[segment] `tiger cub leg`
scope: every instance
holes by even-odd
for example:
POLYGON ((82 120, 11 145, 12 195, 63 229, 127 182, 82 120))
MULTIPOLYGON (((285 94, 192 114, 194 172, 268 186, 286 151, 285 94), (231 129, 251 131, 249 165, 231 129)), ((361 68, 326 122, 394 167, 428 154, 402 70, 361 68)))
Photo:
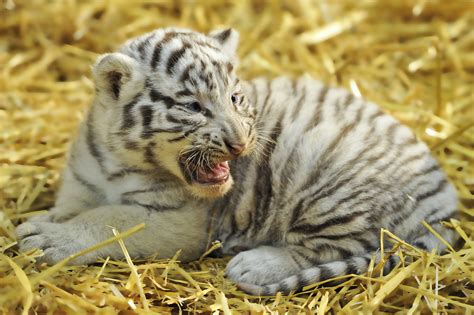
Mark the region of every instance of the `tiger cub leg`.
POLYGON ((311 258, 315 255, 313 251, 307 248, 300 246, 289 245, 284 247, 262 246, 241 252, 232 258, 228 264, 226 270, 226 275, 234 281, 238 283, 248 283, 261 285, 278 282, 283 279, 295 274, 304 269, 311 267, 315 262, 311 258))
MULTIPOLYGON (((37 248, 42 249, 45 255, 38 260, 53 264, 69 256, 114 236, 110 227, 114 227, 122 232, 141 223, 145 223, 144 229, 124 239, 125 245, 132 258, 142 258, 154 255, 158 258, 172 257, 178 250, 182 250, 179 259, 183 261, 193 260, 199 257, 205 249, 207 237, 207 209, 186 208, 177 210, 152 211, 137 205, 108 205, 86 211, 65 222, 60 223, 50 222, 26 222, 17 227, 16 232, 19 240, 20 250, 25 251, 37 248), (189 220, 192 216, 193 220, 189 220)), ((94 263, 97 259, 109 257, 113 259, 124 259, 124 254, 118 243, 114 243, 82 256, 75 259, 71 264, 85 264, 94 263)))

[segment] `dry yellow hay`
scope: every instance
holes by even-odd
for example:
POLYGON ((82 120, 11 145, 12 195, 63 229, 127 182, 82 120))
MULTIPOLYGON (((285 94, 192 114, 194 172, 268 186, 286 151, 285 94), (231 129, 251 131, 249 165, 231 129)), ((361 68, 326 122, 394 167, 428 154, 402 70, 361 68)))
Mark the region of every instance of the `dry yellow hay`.
POLYGON ((0 3, 0 214, 0 312, 5 314, 52 313, 67 314, 102 313, 153 313, 185 312, 230 314, 236 312, 259 313, 388 313, 417 314, 421 313, 468 314, 474 312, 474 218, 474 2, 463 0, 324 1, 294 0, 280 2, 242 1, 112 1, 90 1, 5 0, 0 3), (222 275, 226 260, 205 258, 189 265, 180 265, 178 256, 171 260, 121 261, 107 260, 94 266, 35 266, 39 252, 17 253, 14 226, 31 215, 51 207, 68 144, 93 94, 90 66, 98 54, 112 50, 129 37, 163 26, 182 26, 204 31, 223 26, 233 26, 241 32, 241 76, 247 78, 256 76, 297 75, 306 71, 330 84, 346 86, 355 93, 378 103, 409 126, 428 144, 458 190, 461 201, 462 219, 450 223, 465 241, 463 248, 449 251, 443 257, 417 250, 384 230, 381 236, 395 238, 393 252, 402 257, 402 263, 387 276, 380 276, 380 266, 375 266, 365 275, 345 277, 345 282, 335 287, 310 286, 303 293, 265 298, 250 297, 240 292, 222 275))

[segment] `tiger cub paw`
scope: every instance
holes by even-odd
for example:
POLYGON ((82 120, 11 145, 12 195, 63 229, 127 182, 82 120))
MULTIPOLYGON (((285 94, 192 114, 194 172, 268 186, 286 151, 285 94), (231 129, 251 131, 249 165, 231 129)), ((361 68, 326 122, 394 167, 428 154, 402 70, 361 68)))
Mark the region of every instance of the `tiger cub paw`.
MULTIPOLYGON (((51 265, 56 263, 66 258, 71 255, 76 253, 89 246, 87 242, 87 237, 84 233, 80 233, 70 225, 65 224, 37 221, 39 222, 27 222, 20 225, 16 228, 16 232, 19 242, 20 251, 25 252, 36 248, 42 250, 44 255, 38 258, 38 262, 45 262, 51 265)), ((71 262, 77 264, 89 263, 94 258, 89 255, 81 256, 71 262)))
POLYGON ((298 272, 300 268, 291 256, 291 254, 287 249, 268 246, 262 246, 257 248, 241 252, 232 258, 228 264, 226 270, 226 274, 229 278, 238 283, 247 283, 261 285, 275 283, 298 272))

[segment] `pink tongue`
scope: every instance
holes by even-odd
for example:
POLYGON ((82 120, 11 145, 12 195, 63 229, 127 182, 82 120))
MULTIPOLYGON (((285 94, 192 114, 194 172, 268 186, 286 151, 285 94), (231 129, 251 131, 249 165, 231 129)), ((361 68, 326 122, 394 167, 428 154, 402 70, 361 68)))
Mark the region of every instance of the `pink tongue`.
POLYGON ((229 174, 229 166, 227 161, 215 165, 212 169, 208 170, 210 169, 199 168, 197 172, 197 179, 199 182, 203 182, 207 183, 212 182, 219 182, 227 178, 229 174))

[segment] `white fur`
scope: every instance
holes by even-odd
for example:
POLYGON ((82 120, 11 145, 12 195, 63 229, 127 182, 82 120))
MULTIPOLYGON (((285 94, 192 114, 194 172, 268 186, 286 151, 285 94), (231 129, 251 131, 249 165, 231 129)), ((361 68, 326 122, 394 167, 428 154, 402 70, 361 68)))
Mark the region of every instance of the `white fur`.
POLYGON ((280 248, 268 246, 260 246, 260 247, 242 252, 233 257, 227 266, 226 271, 226 275, 236 282, 251 283, 262 285, 277 282, 296 273, 299 269, 297 265, 286 248, 280 248))

